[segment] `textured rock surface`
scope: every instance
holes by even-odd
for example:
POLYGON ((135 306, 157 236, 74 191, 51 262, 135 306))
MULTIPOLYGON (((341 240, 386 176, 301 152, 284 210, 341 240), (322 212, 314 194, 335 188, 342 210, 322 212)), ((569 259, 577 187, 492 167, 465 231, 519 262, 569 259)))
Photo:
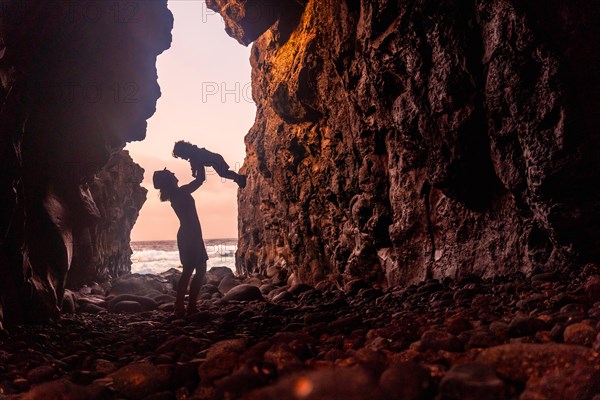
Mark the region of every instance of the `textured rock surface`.
POLYGON ((208 5, 223 14, 229 33, 244 44, 257 36, 257 19, 265 29, 252 47, 253 92, 258 108, 256 122, 246 138, 248 153, 243 170, 249 177, 249 186, 239 195, 240 241, 238 259, 240 271, 264 271, 272 265, 285 266, 298 280, 313 283, 328 277, 335 279, 366 278, 390 284, 411 282, 425 277, 462 276, 474 273, 487 276, 517 270, 527 272, 561 267, 568 259, 592 260, 599 259, 598 126, 598 79, 593 71, 599 60, 598 42, 590 39, 599 35, 597 1, 441 1, 349 1, 315 0, 296 2, 213 0, 208 5), (294 3, 305 7, 299 18, 290 13, 266 30, 281 7, 294 3), (248 22, 245 16, 258 6, 262 17, 248 22))
POLYGON ((98 207, 100 218, 96 219, 92 226, 85 226, 77 236, 78 240, 75 246, 73 265, 68 277, 68 282, 71 286, 75 286, 92 281, 102 282, 121 275, 131 271, 131 260, 130 233, 137 219, 140 210, 146 199, 147 190, 140 186, 143 179, 144 170, 133 162, 127 151, 123 151, 111 158, 109 162, 93 180, 90 185, 90 191, 94 200, 98 207))
MULTIPOLYGON (((57 313, 63 294, 69 268, 86 265, 95 269, 91 277, 120 273, 127 263, 119 265, 128 255, 128 230, 136 217, 143 193, 135 187, 141 173, 121 151, 127 141, 140 140, 145 137, 146 121, 155 111, 156 100, 160 95, 155 64, 157 55, 169 47, 171 40, 172 16, 165 1, 125 1, 103 2, 80 1, 2 0, 0 4, 0 73, 2 101, 0 111, 0 156, 3 162, 0 177, 0 272, 3 277, 0 290, 4 318, 8 321, 43 318, 57 313), (115 176, 114 169, 123 167, 133 172, 131 182, 123 182, 123 177, 115 176), (116 201, 121 201, 124 215, 113 215, 116 201), (114 195, 133 196, 115 200, 114 195)), ((80 281, 89 270, 75 272, 74 281, 80 281)))

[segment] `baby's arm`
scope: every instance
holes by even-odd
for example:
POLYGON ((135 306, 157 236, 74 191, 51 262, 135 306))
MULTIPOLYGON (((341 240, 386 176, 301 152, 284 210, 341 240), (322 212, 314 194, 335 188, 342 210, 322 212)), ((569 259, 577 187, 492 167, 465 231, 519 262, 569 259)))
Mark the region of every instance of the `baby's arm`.
POLYGON ((195 180, 186 185, 183 186, 179 189, 185 191, 191 194, 192 193, 196 191, 202 185, 205 180, 205 172, 203 167, 202 167, 197 171, 197 177, 195 177, 195 180))
POLYGON ((203 164, 198 161, 199 160, 192 159, 191 161, 190 159, 190 164, 192 172, 192 176, 195 178, 199 175, 199 171, 202 170, 203 170, 204 166, 203 164))

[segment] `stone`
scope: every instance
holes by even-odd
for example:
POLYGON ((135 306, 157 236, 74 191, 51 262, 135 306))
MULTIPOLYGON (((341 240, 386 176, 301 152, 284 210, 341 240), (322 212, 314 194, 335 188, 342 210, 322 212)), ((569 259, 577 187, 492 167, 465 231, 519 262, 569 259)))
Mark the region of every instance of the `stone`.
POLYGON ((599 352, 600 352, 600 333, 597 334, 599 335, 597 335, 594 343, 592 347, 594 351, 599 352))
POLYGON ((78 308, 78 312, 82 313, 97 314, 101 312, 106 311, 105 308, 99 306, 91 303, 80 303, 78 308))
POLYGON ((600 265, 596 263, 588 263, 582 268, 581 275, 584 277, 589 277, 593 275, 597 275, 600 276, 600 265))
POLYGON ((304 365, 300 359, 288 345, 284 343, 280 343, 274 345, 263 354, 263 360, 274 365, 277 371, 280 375, 296 370, 301 369, 304 365))
POLYGON ((201 364, 198 366, 198 374, 202 382, 212 382, 217 379, 224 377, 232 372, 236 366, 239 355, 229 350, 223 350, 218 353, 213 355, 201 364))
POLYGON ((315 289, 311 286, 307 284, 300 283, 293 286, 288 290, 293 295, 297 296, 307 291, 313 290, 315 289))
POLYGON ((109 311, 113 311, 116 305, 121 302, 127 301, 131 301, 139 303, 143 311, 150 311, 158 309, 158 303, 154 299, 142 296, 126 294, 123 295, 119 295, 115 297, 109 301, 108 306, 109 311))
POLYGON ((587 297, 590 303, 600 302, 600 275, 593 275, 588 278, 585 284, 584 289, 587 297))
POLYGON ((476 361, 493 367, 501 378, 517 382, 537 382, 551 371, 558 371, 565 370, 579 362, 592 367, 598 364, 598 356, 592 350, 582 346, 550 343, 544 344, 512 343, 485 349, 477 356, 476 361))
POLYGON ((531 281, 534 282, 554 282, 560 279, 560 275, 556 272, 554 271, 550 271, 552 272, 547 272, 534 275, 531 277, 531 281))
POLYGON ((274 303, 291 300, 295 297, 287 290, 282 290, 284 291, 280 291, 271 298, 271 301, 276 302, 274 303))
POLYGON ((139 313, 143 311, 141 304, 135 301, 121 301, 113 305, 110 311, 114 313, 139 313))
POLYGON ((103 375, 106 375, 111 373, 117 370, 117 364, 113 362, 106 360, 102 359, 98 359, 93 362, 92 366, 92 370, 99 373, 103 375))
POLYGON ((473 363, 454 366, 446 373, 440 383, 439 396, 439 400, 477 400, 485 398, 491 400, 503 400, 507 398, 507 389, 505 384, 498 376, 493 368, 485 364, 473 363))
POLYGON ((329 368, 318 371, 301 372, 280 380, 275 384, 262 389, 254 390, 243 398, 247 400, 265 400, 298 399, 312 400, 329 399, 362 400, 366 399, 377 400, 385 400, 384 396, 373 377, 367 372, 361 368, 329 368))
POLYGON ((379 379, 379 385, 383 391, 385 398, 389 400, 418 400, 430 397, 434 390, 434 386, 429 372, 416 363, 409 362, 397 364, 385 370, 381 375, 379 379))
POLYGON ((241 284, 233 288, 226 293, 223 299, 227 301, 246 301, 265 300, 257 286, 245 284, 241 284))
POLYGON ((164 392, 160 392, 152 394, 143 399, 145 400, 176 400, 177 398, 175 394, 173 392, 169 391, 162 391, 164 392))
POLYGON ((518 315, 512 319, 508 326, 508 332, 507 332, 510 337, 518 337, 534 335, 538 331, 547 329, 547 324, 543 321, 539 319, 523 315, 518 315))
POLYGON ((563 336, 564 342, 568 344, 573 344, 585 346, 590 347, 594 343, 597 333, 595 329, 587 324, 583 323, 576 323, 567 326, 564 331, 563 336))
POLYGON ((361 317, 354 315, 343 318, 337 319, 328 323, 328 330, 331 332, 344 331, 348 331, 352 330, 361 325, 362 321, 361 317))
POLYGON ((247 365, 236 371, 231 375, 223 378, 216 383, 216 398, 228 399, 229 398, 238 398, 254 389, 259 388, 267 384, 270 377, 270 372, 265 368, 255 368, 251 365, 247 365))
MULTIPOLYGON (((243 282, 245 284, 247 284, 255 286, 260 289, 260 288, 263 284, 261 279, 254 277, 248 277, 250 278, 246 278, 243 282)), ((261 291, 262 293, 262 290, 261 291)))
POLYGON ((420 339, 420 349, 423 350, 435 350, 433 351, 442 350, 452 352, 457 352, 462 351, 463 345, 457 337, 447 332, 436 330, 428 330, 423 333, 420 339))
POLYGON ((31 384, 37 384, 52 379, 56 372, 56 370, 54 367, 46 365, 42 365, 31 370, 27 373, 26 378, 31 384))
POLYGON ((152 298, 159 306, 163 304, 169 303, 173 303, 175 301, 175 297, 171 295, 165 294, 161 294, 152 298))
POLYGON ((173 353, 196 354, 206 346, 205 342, 197 338, 186 335, 181 335, 177 336, 173 336, 164 342, 159 345, 156 349, 156 354, 173 353))
POLYGON ((239 354, 244 351, 247 345, 247 339, 231 339, 229 340, 219 341, 208 348, 206 355, 207 360, 211 359, 217 356, 221 353, 226 352, 235 354, 239 354))
POLYGON ((108 376, 111 381, 113 387, 116 392, 128 398, 137 399, 142 399, 149 395, 166 388, 170 378, 167 371, 147 363, 129 364, 128 365, 116 371, 108 376))
POLYGON ((232 289, 240 284, 240 282, 236 280, 233 276, 225 275, 221 280, 218 286, 219 291, 224 295, 226 294, 232 289))
POLYGON ((61 310, 62 312, 67 314, 74 313, 76 312, 77 308, 75 296, 71 291, 67 289, 65 292, 62 303, 61 310))
POLYGON ((574 366, 559 370, 551 371, 538 381, 529 383, 519 397, 520 400, 562 399, 593 399, 600 391, 600 369, 597 364, 595 366, 577 362, 574 366))
POLYGON ((447 329, 449 333, 456 335, 460 334, 462 332, 467 331, 473 329, 472 325, 467 319, 460 317, 454 317, 448 319, 445 324, 447 329))
POLYGON ((234 275, 231 269, 226 267, 212 267, 206 274, 206 283, 213 286, 218 287, 222 280, 227 277, 228 281, 234 278, 234 275))
POLYGON ((106 398, 106 392, 104 388, 95 385, 87 386, 76 385, 67 380, 60 380, 41 384, 34 387, 29 391, 21 396, 19 398, 23 400, 56 399, 83 400, 93 400, 106 398))

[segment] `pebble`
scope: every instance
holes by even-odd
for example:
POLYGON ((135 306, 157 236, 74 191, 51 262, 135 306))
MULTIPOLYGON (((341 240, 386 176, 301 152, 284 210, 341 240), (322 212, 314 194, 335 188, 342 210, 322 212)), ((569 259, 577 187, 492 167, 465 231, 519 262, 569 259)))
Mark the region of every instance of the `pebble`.
POLYGON ((591 303, 600 302, 600 276, 594 275, 588 278, 585 284, 584 289, 589 302, 591 303))
POLYGON ((389 400, 418 400, 430 397, 434 391, 434 384, 429 372, 418 364, 413 362, 405 362, 393 366, 385 370, 381 375, 379 381, 379 385, 383 392, 385 398, 389 400))
POLYGON ((538 331, 547 329, 547 324, 543 321, 539 319, 523 315, 519 315, 513 318, 508 326, 507 334, 513 338, 525 336, 529 336, 533 335, 538 331))
POLYGON ((440 393, 439 400, 478 400, 482 399, 491 400, 503 400, 507 398, 507 389, 505 384, 498 376, 494 368, 484 364, 476 363, 469 363, 456 366, 449 370, 441 381, 440 386, 440 393))
POLYGON ((522 383, 538 381, 549 372, 566 369, 579 361, 586 362, 593 366, 597 361, 597 355, 590 349, 580 346, 554 343, 544 344, 510 343, 482 350, 477 358, 477 362, 489 365, 495 368, 501 377, 522 383))
POLYGON ((464 347, 458 338, 450 333, 438 330, 429 330, 424 332, 420 340, 420 348, 422 351, 427 350, 442 350, 450 352, 460 352, 464 347))
POLYGON ((564 341, 565 343, 574 344, 591 347, 595 340, 597 334, 596 330, 592 327, 584 323, 576 323, 565 327, 563 335, 564 341))
POLYGON ((221 294, 225 295, 226 294, 232 289, 239 285, 239 281, 237 281, 234 277, 230 275, 225 275, 218 283, 218 290, 219 290, 221 294))
POLYGON ((292 399, 315 400, 333 399, 356 400, 381 400, 385 398, 377 383, 369 373, 360 367, 352 368, 329 368, 318 371, 302 372, 280 380, 274 385, 254 391, 243 398, 247 400, 271 400, 292 399))
MULTIPOLYGON (((119 303, 127 301, 130 302, 135 302, 139 303, 143 311, 150 311, 158 309, 158 303, 154 299, 142 296, 127 294, 116 296, 116 297, 109 301, 108 306, 109 311, 114 311, 114 309, 119 303)), ((165 296, 164 294, 159 296, 165 296)))
POLYGON ((160 391, 166 387, 169 381, 169 375, 165 370, 146 363, 128 365, 116 371, 108 376, 112 386, 116 392, 128 398, 135 399, 142 399, 151 394, 160 391))
POLYGON ((241 284, 227 291, 227 292, 223 298, 226 301, 245 301, 264 300, 261 292, 259 288, 253 285, 245 284, 241 284))
POLYGON ((27 373, 26 378, 31 384, 37 384, 51 379, 54 375, 56 371, 54 367, 45 365, 34 368, 27 373))
POLYGON ((398 399, 504 399, 537 400, 545 398, 591 399, 598 389, 598 353, 600 349, 600 303, 592 302, 597 273, 590 266, 586 274, 575 272, 530 280, 518 274, 488 280, 480 279, 429 281, 406 288, 381 289, 361 281, 348 281, 343 292, 331 282, 314 287, 291 280, 293 287, 278 286, 288 277, 280 270, 273 281, 259 274, 235 279, 228 268, 207 274, 208 283, 202 287, 198 305, 200 312, 184 318, 172 318, 174 291, 181 272, 174 269, 157 276, 133 276, 118 278, 113 285, 91 285, 83 293, 73 292, 76 311, 44 325, 20 326, 0 335, 0 389, 7 399, 18 398, 135 399, 267 399, 272 398, 393 400, 398 399), (135 312, 124 315, 111 312, 123 302, 132 302, 135 312))
POLYGON ((141 304, 135 301, 120 301, 113 306, 110 311, 114 312, 115 313, 138 313, 143 311, 141 304))

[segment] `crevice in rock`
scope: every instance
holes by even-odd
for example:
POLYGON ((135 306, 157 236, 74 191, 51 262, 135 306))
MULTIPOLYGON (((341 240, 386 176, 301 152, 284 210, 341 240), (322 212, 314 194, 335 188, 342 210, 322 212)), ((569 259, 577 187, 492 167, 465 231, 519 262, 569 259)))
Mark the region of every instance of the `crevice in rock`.
POLYGON ((433 265, 435 262, 435 256, 436 252, 435 239, 434 228, 433 224, 431 220, 431 205, 430 201, 431 185, 428 181, 425 181, 422 186, 420 191, 420 195, 424 202, 425 208, 425 212, 427 223, 427 230, 428 238, 430 243, 431 253, 429 259, 425 268, 425 279, 433 279, 433 265))

